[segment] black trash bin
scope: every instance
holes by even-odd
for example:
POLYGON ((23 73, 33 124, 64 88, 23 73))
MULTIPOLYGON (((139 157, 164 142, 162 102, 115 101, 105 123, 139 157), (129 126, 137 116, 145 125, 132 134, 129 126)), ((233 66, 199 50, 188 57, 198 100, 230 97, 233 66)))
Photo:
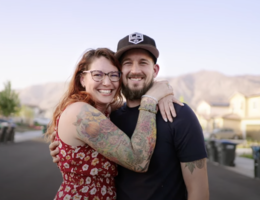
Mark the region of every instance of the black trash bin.
POLYGON ((218 154, 215 144, 215 140, 212 140, 213 139, 204 142, 206 142, 206 148, 208 156, 208 158, 209 160, 214 162, 218 162, 218 154))
POLYGON ((2 137, 4 130, 4 128, 1 124, 0 122, 0 142, 1 144, 2 137))
POLYGON ((256 178, 260 178, 260 146, 251 146, 253 154, 254 162, 254 177, 256 178))
POLYGON ((219 140, 215 142, 215 144, 218 154, 218 160, 219 164, 227 166, 235 166, 235 163, 234 165, 236 146, 238 144, 229 141, 227 140, 219 140))
POLYGON ((1 124, 0 140, 1 143, 6 143, 6 142, 8 138, 8 129, 9 127, 7 123, 4 122, 2 123, 1 124))
POLYGON ((7 140, 6 141, 14 142, 15 131, 15 127, 11 126, 7 129, 7 140))

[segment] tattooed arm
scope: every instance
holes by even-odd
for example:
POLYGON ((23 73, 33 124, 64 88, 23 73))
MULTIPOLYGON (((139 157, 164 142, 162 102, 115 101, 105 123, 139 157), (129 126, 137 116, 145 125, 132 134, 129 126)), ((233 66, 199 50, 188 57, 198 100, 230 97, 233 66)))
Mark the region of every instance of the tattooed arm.
POLYGON ((88 104, 80 102, 72 104, 74 108, 70 108, 71 111, 78 112, 75 116, 78 116, 74 123, 77 133, 78 138, 112 161, 121 165, 131 170, 141 172, 146 172, 148 168, 155 145, 156 139, 156 122, 155 113, 145 111, 148 110, 156 111, 156 101, 150 98, 144 97, 142 99, 140 107, 145 109, 139 111, 139 116, 136 128, 131 139, 118 128, 100 112, 88 104))
POLYGON ((209 198, 209 188, 208 184, 207 165, 206 158, 203 159, 194 161, 193 162, 181 163, 181 167, 183 176, 188 193, 188 200, 208 200, 209 198))

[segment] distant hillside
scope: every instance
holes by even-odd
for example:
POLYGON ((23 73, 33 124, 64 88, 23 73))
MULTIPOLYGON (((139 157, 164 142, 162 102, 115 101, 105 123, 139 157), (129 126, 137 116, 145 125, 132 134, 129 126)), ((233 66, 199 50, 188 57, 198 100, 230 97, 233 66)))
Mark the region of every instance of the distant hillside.
POLYGON ((260 76, 244 75, 246 76, 227 76, 218 72, 210 71, 198 71, 200 72, 188 74, 170 79, 170 84, 173 86, 176 97, 183 96, 184 100, 192 106, 196 106, 200 100, 207 100, 213 102, 228 102, 229 98, 236 92, 240 92, 246 95, 256 94, 260 94, 260 76))
POLYGON ((18 91, 20 99, 22 104, 35 105, 39 106, 40 108, 48 110, 49 109, 53 109, 57 104, 67 88, 67 84, 58 82, 59 83, 49 83, 41 85, 34 85, 18 91))
MULTIPOLYGON (((178 98, 181 96, 183 97, 185 102, 194 107, 195 107, 200 100, 207 100, 217 102, 227 102, 230 96, 236 92, 241 92, 248 95, 253 94, 260 94, 260 76, 244 75, 246 76, 227 76, 222 74, 218 72, 210 71, 200 71, 196 73, 192 73, 180 76, 179 77, 167 78, 174 89, 175 96, 178 98)), ((21 102, 24 104, 38 105, 41 109, 52 110, 56 106, 61 97, 64 93, 67 87, 67 83, 50 83, 42 85, 35 85, 26 88, 19 91, 21 102)))

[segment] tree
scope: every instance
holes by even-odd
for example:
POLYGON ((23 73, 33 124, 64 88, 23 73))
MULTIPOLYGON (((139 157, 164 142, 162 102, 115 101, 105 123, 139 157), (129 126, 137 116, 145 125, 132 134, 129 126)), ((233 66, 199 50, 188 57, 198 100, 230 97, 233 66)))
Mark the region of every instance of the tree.
POLYGON ((11 82, 10 81, 6 81, 8 82, 4 84, 4 90, 0 92, 0 114, 6 117, 8 117, 12 114, 15 114, 19 112, 20 102, 18 93, 17 93, 13 90, 12 90, 11 86, 11 82))
POLYGON ((23 121, 21 122, 24 123, 31 125, 33 124, 34 114, 33 110, 29 107, 25 105, 22 105, 20 110, 19 115, 23 121))

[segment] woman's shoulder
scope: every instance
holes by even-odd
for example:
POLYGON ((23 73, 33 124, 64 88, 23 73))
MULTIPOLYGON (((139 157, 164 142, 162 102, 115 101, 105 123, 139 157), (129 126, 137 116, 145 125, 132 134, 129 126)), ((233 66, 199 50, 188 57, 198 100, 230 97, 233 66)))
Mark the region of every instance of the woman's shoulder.
POLYGON ((87 103, 83 102, 75 102, 66 107, 66 109, 62 112, 61 117, 66 118, 72 119, 74 116, 74 118, 78 118, 80 116, 85 116, 85 113, 91 113, 95 115, 99 115, 102 113, 94 107, 87 103))
POLYGON ((90 105, 84 102, 76 102, 74 103, 73 103, 67 106, 63 111, 60 116, 60 118, 66 119, 67 118, 71 119, 74 117, 72 116, 77 116, 83 109, 83 108, 87 106, 87 107, 90 106, 90 105))
POLYGON ((77 102, 73 103, 66 107, 67 108, 63 111, 72 112, 77 112, 82 110, 82 107, 93 107, 89 104, 84 102, 77 102))

